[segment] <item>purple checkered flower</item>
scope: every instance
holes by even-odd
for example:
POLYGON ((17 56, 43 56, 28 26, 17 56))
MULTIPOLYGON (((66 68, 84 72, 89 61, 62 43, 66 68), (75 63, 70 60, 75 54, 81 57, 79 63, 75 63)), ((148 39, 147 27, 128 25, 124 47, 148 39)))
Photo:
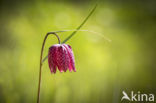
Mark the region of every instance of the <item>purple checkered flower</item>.
POLYGON ((56 73, 56 68, 58 68, 60 72, 63 72, 64 71, 65 73, 68 68, 70 72, 72 71, 76 72, 75 66, 75 62, 73 52, 71 46, 70 46, 66 44, 56 44, 54 45, 49 48, 48 59, 49 67, 51 71, 51 73, 56 73))

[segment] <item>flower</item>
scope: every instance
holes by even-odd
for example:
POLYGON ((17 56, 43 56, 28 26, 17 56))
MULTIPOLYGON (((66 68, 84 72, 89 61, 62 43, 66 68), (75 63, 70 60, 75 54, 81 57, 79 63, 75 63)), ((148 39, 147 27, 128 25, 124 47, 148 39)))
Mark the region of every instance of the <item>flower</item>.
POLYGON ((56 44, 54 45, 49 48, 48 59, 49 67, 51 71, 51 73, 56 73, 56 68, 58 68, 60 72, 63 72, 64 71, 65 73, 68 68, 71 73, 72 69, 75 73, 76 71, 75 66, 75 62, 73 52, 71 46, 70 46, 66 44, 56 44))

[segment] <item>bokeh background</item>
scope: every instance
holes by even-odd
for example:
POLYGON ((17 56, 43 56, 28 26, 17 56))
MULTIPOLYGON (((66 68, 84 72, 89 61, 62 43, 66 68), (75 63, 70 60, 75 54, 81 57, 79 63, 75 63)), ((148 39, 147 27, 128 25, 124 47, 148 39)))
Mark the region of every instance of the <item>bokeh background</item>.
MULTIPOLYGON (((156 4, 155 0, 120 0, 116 1, 112 0, 107 0, 103 1, 98 1, 98 7, 92 16, 82 28, 84 30, 90 30, 98 32, 102 35, 111 40, 113 42, 109 42, 97 34, 86 32, 79 32, 66 43, 72 46, 75 56, 77 72, 72 72, 60 73, 58 70, 55 75, 50 73, 47 60, 43 63, 41 94, 41 103, 120 103, 123 90, 129 93, 133 90, 136 94, 139 90, 142 93, 151 93, 156 95, 156 41, 156 4)), ((67 30, 75 29, 83 21, 95 4, 95 1, 82 1, 74 0, 58 1, 32 0, 31 2, 27 1, 7 0, 1 0, 0 3, 0 103, 36 103, 38 81, 39 65, 40 52, 43 39, 46 33, 50 31, 67 30)), ((44 52, 44 56, 46 56, 48 52, 48 48, 52 45, 57 43, 57 40, 55 36, 49 36, 48 40, 47 40, 44 52)), ((59 35, 62 41, 72 32, 59 33, 59 35)))

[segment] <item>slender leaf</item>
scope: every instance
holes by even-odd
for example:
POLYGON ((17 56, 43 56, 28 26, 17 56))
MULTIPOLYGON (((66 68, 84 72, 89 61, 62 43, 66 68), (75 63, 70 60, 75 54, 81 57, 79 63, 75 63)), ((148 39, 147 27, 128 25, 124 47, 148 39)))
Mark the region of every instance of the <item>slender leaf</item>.
POLYGON ((68 41, 73 35, 77 33, 78 30, 80 30, 81 27, 86 23, 89 18, 93 13, 95 10, 97 6, 97 3, 95 6, 89 14, 85 19, 80 26, 78 26, 77 30, 76 28, 77 31, 75 31, 65 39, 62 43, 64 43, 68 41))

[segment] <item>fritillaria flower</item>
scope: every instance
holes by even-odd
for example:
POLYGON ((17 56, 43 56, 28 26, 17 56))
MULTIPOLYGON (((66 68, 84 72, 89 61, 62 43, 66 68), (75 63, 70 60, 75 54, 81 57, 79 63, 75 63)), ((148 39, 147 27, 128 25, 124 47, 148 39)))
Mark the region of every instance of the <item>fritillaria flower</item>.
POLYGON ((49 67, 51 71, 51 73, 56 73, 56 69, 57 67, 59 71, 61 72, 65 71, 63 72, 66 72, 68 68, 70 72, 72 71, 76 72, 75 66, 75 62, 73 52, 71 46, 70 46, 66 44, 56 44, 54 45, 49 48, 48 59, 49 67))
POLYGON ((45 35, 42 45, 40 59, 39 76, 38 88, 37 95, 37 103, 40 103, 40 91, 42 75, 42 65, 43 63, 46 59, 48 57, 48 61, 51 72, 52 73, 56 73, 56 69, 58 68, 60 72, 65 72, 69 69, 70 73, 72 71, 76 72, 75 66, 75 62, 73 53, 72 49, 69 45, 65 44, 64 43, 68 41, 75 33, 76 35, 76 32, 80 30, 80 29, 86 22, 93 13, 95 10, 97 6, 96 4, 95 6, 88 15, 85 19, 80 25, 81 26, 78 26, 76 30, 71 30, 74 31, 74 32, 69 35, 65 40, 61 42, 59 36, 55 33, 65 32, 70 30, 60 31, 53 32, 49 32, 45 35), (48 56, 44 57, 46 58, 42 59, 43 55, 43 54, 45 43, 47 39, 47 37, 51 34, 52 34, 56 36, 58 40, 58 44, 56 44, 50 47, 49 50, 48 56))

